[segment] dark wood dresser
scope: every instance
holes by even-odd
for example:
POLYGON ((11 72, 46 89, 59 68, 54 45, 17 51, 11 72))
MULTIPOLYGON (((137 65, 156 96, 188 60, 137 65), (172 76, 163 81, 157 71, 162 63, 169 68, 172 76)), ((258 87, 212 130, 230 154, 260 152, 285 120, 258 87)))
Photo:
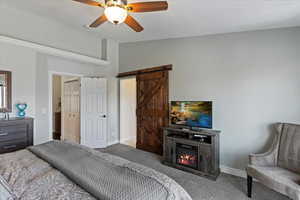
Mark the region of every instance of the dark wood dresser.
POLYGON ((18 150, 23 149, 29 146, 33 145, 33 118, 11 118, 8 120, 0 120, 0 153, 5 153, 12 152, 18 150))

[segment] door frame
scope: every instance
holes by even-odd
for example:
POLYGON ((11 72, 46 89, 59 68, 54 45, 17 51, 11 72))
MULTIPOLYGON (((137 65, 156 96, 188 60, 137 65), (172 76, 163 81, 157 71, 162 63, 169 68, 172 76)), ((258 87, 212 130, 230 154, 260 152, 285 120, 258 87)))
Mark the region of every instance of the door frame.
POLYGON ((49 106, 48 110, 49 110, 48 114, 49 120, 49 141, 52 141, 53 139, 53 109, 52 105, 53 101, 53 75, 66 76, 74 76, 80 78, 85 76, 82 74, 78 74, 65 72, 49 71, 48 72, 48 92, 49 102, 49 106))
MULTIPOLYGON (((121 96, 121 84, 122 80, 135 79, 136 81, 136 76, 128 76, 124 77, 121 77, 119 80, 119 100, 118 104, 119 108, 119 128, 120 126, 119 135, 119 143, 125 142, 123 140, 122 142, 122 137, 121 122, 121 99, 122 101, 121 96)), ((135 129, 137 129, 137 118, 135 124, 135 129)), ((135 135, 136 133, 135 137, 137 137, 137 130, 134 132, 136 132, 135 135)), ((137 96, 135 96, 135 100, 137 100, 137 96)), ((136 108, 134 112, 135 114, 136 116, 136 108)))

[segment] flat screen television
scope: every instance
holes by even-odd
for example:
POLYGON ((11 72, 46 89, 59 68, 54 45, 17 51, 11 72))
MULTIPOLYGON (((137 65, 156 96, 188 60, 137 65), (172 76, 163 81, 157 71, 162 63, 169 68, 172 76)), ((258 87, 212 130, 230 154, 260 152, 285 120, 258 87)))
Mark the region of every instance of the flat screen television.
POLYGON ((212 101, 171 101, 170 116, 170 121, 171 125, 175 125, 189 127, 194 127, 212 129, 212 101))

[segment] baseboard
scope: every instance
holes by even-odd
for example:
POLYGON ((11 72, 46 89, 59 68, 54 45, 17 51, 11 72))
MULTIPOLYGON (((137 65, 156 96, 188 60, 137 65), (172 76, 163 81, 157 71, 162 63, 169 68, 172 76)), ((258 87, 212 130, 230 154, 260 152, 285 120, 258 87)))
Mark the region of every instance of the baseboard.
POLYGON ((233 168, 227 166, 221 165, 221 172, 224 173, 240 177, 245 178, 247 177, 246 171, 244 170, 233 168))
MULTIPOLYGON (((221 172, 224 173, 229 174, 231 175, 240 177, 245 178, 247 177, 246 171, 244 170, 233 168, 223 165, 221 165, 220 168, 221 172)), ((119 140, 114 140, 116 141, 108 142, 108 146, 115 145, 113 144, 118 144, 119 142, 119 140)))
POLYGON ((108 146, 115 145, 113 144, 118 144, 119 142, 119 140, 115 140, 115 141, 108 142, 107 145, 108 146))
POLYGON ((125 138, 127 139, 123 139, 118 142, 120 143, 125 143, 136 139, 134 138, 125 138))

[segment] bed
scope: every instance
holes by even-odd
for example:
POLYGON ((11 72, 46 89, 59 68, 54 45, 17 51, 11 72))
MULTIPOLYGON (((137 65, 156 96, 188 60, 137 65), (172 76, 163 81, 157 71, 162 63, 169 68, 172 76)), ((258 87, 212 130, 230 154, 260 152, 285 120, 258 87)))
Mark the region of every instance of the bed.
POLYGON ((56 141, 52 141, 47 143, 31 147, 16 152, 0 155, 0 200, 11 200, 15 199, 22 200, 34 200, 38 199, 53 200, 65 200, 69 199, 76 200, 82 199, 89 200, 99 199, 104 200, 191 200, 191 198, 184 189, 173 180, 165 175, 146 167, 115 156, 97 151, 80 145, 67 142, 56 141))

